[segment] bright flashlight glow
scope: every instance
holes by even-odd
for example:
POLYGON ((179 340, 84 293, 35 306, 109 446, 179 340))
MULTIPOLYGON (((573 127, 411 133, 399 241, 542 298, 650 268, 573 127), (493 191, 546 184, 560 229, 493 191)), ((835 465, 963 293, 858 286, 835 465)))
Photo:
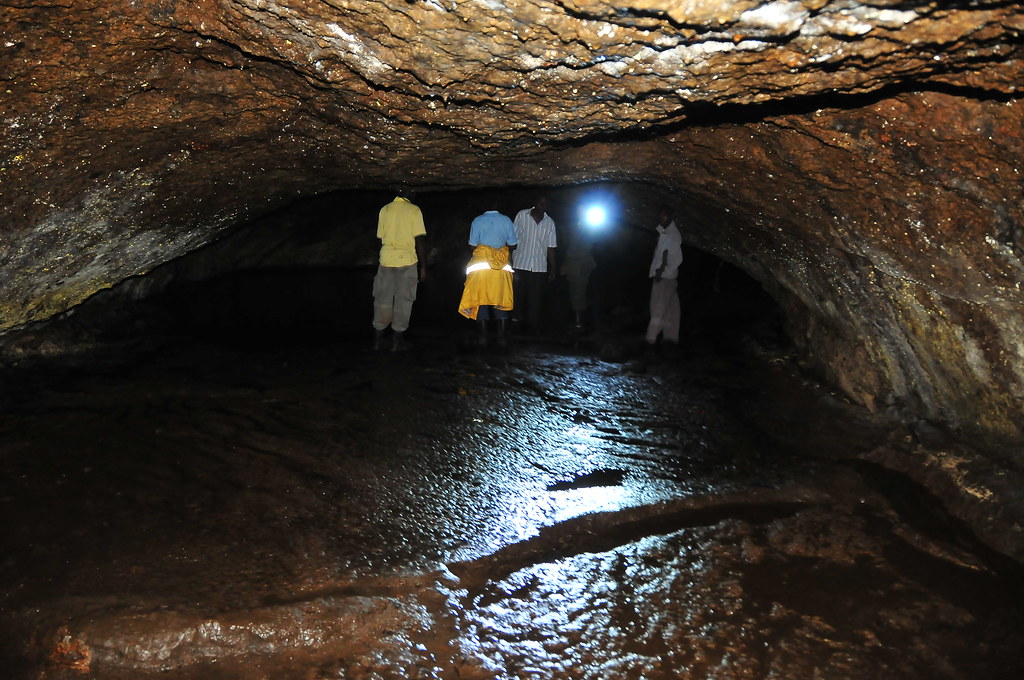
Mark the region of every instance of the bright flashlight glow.
POLYGON ((607 218, 607 213, 604 207, 594 205, 596 206, 587 207, 584 214, 584 218, 587 225, 591 227, 598 227, 603 226, 607 218))

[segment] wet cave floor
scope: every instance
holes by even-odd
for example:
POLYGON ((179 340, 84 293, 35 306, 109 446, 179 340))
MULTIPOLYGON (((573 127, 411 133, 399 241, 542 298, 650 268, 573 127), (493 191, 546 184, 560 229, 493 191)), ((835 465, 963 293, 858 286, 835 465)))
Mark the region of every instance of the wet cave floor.
POLYGON ((4 519, 2 629, 5 677, 122 679, 519 678, 913 679, 1021 677, 1024 670, 1024 612, 1019 571, 996 566, 913 485, 861 459, 860 454, 898 439, 899 432, 800 380, 787 361, 739 344, 603 361, 596 345, 520 342, 508 351, 470 351, 442 333, 420 335, 409 353, 374 352, 361 341, 316 346, 242 350, 191 342, 169 347, 133 369, 54 382, 0 414, 0 504, 4 519))

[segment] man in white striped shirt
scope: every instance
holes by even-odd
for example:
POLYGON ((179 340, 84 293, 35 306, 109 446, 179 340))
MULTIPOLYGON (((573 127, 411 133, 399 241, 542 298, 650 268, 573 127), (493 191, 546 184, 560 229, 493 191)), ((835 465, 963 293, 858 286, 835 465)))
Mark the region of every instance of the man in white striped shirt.
POLYGON ((534 207, 522 210, 515 216, 514 225, 519 244, 514 254, 513 265, 515 271, 515 305, 520 321, 526 323, 529 330, 536 333, 541 327, 544 296, 546 284, 554 280, 556 274, 555 251, 557 246, 556 227, 552 218, 546 213, 547 197, 539 196, 534 207))

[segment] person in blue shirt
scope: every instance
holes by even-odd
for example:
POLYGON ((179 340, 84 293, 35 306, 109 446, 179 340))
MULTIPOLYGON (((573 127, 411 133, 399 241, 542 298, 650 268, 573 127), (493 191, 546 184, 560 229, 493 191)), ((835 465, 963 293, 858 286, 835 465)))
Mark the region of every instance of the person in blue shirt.
POLYGON ((494 320, 498 323, 498 344, 503 347, 506 343, 508 316, 514 305, 512 268, 510 264, 510 256, 518 242, 512 219, 492 209, 476 217, 471 224, 469 244, 473 249, 471 259, 467 267, 467 276, 458 310, 462 315, 477 321, 481 345, 487 345, 489 321, 494 320))

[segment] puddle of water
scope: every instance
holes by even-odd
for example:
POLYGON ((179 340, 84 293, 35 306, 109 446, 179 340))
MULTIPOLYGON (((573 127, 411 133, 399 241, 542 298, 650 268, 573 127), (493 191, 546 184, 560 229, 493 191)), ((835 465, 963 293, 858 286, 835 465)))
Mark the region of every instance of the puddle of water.
POLYGON ((613 487, 621 485, 626 475, 626 471, 620 470, 603 469, 576 476, 574 479, 562 482, 558 482, 551 484, 547 487, 549 491, 562 491, 587 488, 592 487, 613 487))

